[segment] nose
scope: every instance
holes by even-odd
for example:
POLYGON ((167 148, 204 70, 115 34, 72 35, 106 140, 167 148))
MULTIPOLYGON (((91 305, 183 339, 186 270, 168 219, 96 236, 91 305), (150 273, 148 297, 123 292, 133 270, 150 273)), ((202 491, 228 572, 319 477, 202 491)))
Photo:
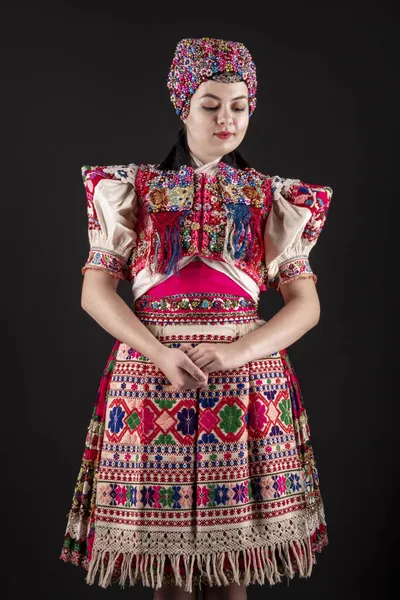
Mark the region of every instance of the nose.
POLYGON ((220 124, 224 124, 228 125, 232 123, 233 119, 231 114, 229 110, 225 109, 221 109, 218 114, 218 123, 220 124))

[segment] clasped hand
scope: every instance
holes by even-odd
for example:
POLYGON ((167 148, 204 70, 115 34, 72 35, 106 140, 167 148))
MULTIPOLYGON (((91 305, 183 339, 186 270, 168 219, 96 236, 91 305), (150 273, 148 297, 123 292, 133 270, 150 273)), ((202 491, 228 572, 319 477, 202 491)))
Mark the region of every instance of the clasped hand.
POLYGON ((174 389, 178 391, 182 391, 206 386, 208 382, 208 373, 213 371, 234 369, 244 364, 247 360, 243 353, 238 351, 237 347, 232 343, 200 343, 195 348, 188 347, 183 344, 180 349, 174 348, 165 348, 163 352, 159 354, 158 365, 170 382, 174 389))
POLYGON ((201 343, 194 347, 189 349, 186 353, 193 363, 206 374, 219 370, 227 370, 237 368, 243 365, 245 362, 235 346, 234 343, 206 343, 201 343))

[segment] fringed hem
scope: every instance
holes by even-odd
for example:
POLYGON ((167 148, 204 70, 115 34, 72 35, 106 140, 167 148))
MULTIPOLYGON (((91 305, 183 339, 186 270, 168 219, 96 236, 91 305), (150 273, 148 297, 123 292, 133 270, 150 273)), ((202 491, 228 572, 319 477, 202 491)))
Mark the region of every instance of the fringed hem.
POLYGON ((172 585, 183 587, 185 591, 192 592, 195 585, 201 589, 202 584, 208 587, 226 585, 234 582, 245 586, 256 583, 273 585, 281 581, 284 576, 292 580, 297 573, 302 578, 310 577, 316 560, 315 553, 320 553, 328 543, 326 530, 323 526, 317 541, 314 534, 313 539, 297 540, 277 544, 273 547, 263 547, 237 550, 211 554, 186 556, 180 555, 154 555, 138 556, 132 553, 114 553, 107 551, 95 551, 90 561, 74 550, 64 548, 60 560, 83 566, 87 572, 86 582, 91 585, 95 583, 98 576, 98 586, 105 588, 114 583, 119 583, 122 588, 129 582, 130 587, 141 581, 143 586, 157 589, 161 587, 172 585))

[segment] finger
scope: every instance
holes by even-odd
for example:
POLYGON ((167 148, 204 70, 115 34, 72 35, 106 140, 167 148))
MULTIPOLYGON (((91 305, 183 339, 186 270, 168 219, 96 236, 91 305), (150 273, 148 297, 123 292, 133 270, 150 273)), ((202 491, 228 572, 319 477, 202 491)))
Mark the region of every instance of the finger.
POLYGON ((204 355, 197 358, 192 357, 192 359, 195 365, 201 369, 202 369, 207 365, 214 361, 214 358, 206 355, 204 355))
POLYGON ((205 376, 201 369, 194 364, 189 358, 188 362, 184 364, 183 368, 193 377, 198 381, 202 382, 205 380, 205 376))
POLYGON ((195 363, 196 358, 192 357, 194 356, 190 357, 186 354, 186 359, 183 366, 186 370, 186 365, 188 365, 188 369, 187 367, 188 372, 193 373, 190 369, 190 367, 194 369, 196 373, 196 377, 202 373, 199 366, 195 363))
POLYGON ((197 347, 196 347, 188 350, 186 354, 189 358, 192 358, 198 351, 197 347))
POLYGON ((204 351, 208 349, 206 343, 200 343, 195 346, 190 348, 187 354, 188 354, 191 356, 195 355, 196 353, 200 351, 204 351))
POLYGON ((206 381, 206 376, 200 368, 199 370, 195 372, 194 376, 196 380, 202 383, 205 381, 206 381))
POLYGON ((216 361, 211 361, 213 362, 209 362, 207 365, 202 368, 203 372, 208 374, 211 372, 219 370, 217 366, 216 361))

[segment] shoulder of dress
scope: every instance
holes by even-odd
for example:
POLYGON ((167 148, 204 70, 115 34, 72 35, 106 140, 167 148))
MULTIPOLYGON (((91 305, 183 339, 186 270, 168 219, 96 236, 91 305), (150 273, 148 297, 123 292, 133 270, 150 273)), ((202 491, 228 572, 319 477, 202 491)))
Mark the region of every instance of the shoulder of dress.
POLYGON ((284 177, 277 175, 273 175, 271 178, 271 182, 273 186, 287 189, 291 188, 295 190, 301 189, 308 190, 328 190, 332 191, 332 188, 329 186, 319 184, 309 183, 299 178, 294 178, 284 177))
POLYGON ((160 169, 160 164, 141 164, 138 168, 138 175, 136 181, 136 186, 140 195, 143 195, 148 192, 150 188, 162 188, 185 187, 192 185, 194 180, 194 170, 192 166, 182 165, 179 170, 180 171, 169 169, 160 169))
POLYGON ((291 203, 315 208, 329 205, 333 192, 331 186, 310 183, 298 178, 286 178, 278 175, 271 176, 271 188, 274 195, 275 199, 282 197, 291 203))
MULTIPOLYGON (((160 164, 154 163, 143 163, 139 165, 139 169, 144 172, 152 173, 157 174, 169 174, 173 175, 178 172, 178 171, 171 169, 162 169, 160 168, 160 164)), ((192 168, 184 165, 179 169, 179 171, 187 169, 191 169, 192 168)))
POLYGON ((252 167, 248 167, 241 169, 232 166, 221 162, 219 170, 220 176, 227 184, 249 185, 253 185, 261 186, 265 183, 269 183, 270 179, 271 179, 269 175, 261 172, 252 167))
POLYGON ((83 165, 81 168, 81 173, 83 181, 85 185, 90 181, 97 184, 102 179, 110 179, 115 181, 119 181, 123 183, 129 183, 134 185, 138 169, 138 165, 134 163, 127 163, 129 164, 113 165, 83 165))

